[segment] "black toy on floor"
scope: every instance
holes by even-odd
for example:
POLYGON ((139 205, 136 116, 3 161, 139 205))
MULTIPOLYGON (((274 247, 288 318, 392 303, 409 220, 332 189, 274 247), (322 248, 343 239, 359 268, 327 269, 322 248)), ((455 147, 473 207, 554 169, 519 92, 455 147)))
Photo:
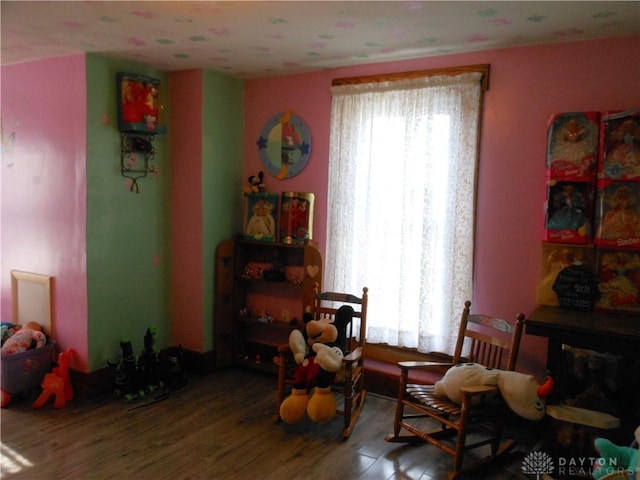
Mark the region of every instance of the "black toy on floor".
POLYGON ((168 348, 159 353, 155 345, 155 339, 157 332, 156 327, 150 326, 147 330, 144 337, 144 347, 140 355, 136 356, 133 352, 133 347, 131 341, 121 341, 122 358, 118 364, 108 364, 116 369, 115 387, 114 392, 115 396, 120 397, 127 403, 143 398, 156 391, 159 396, 165 396, 172 391, 184 387, 187 383, 187 375, 183 367, 183 352, 181 346, 168 348))

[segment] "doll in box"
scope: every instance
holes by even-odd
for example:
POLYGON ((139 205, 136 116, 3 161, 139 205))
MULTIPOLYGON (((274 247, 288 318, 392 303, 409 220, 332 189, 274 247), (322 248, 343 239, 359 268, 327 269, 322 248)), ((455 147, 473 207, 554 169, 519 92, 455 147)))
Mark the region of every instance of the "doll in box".
POLYGON ((612 250, 603 252, 600 262, 599 276, 600 280, 599 289, 602 295, 597 307, 607 309, 640 311, 640 253, 629 251, 621 251, 612 250))
MULTIPOLYGON (((635 114, 625 115, 618 118, 613 118, 605 120, 605 142, 603 156, 603 168, 605 175, 610 178, 615 178, 625 180, 640 178, 640 115, 636 112, 635 114)), ((618 116, 613 113, 612 117, 618 116)))
POLYGON ((584 243, 591 232, 591 223, 589 217, 590 204, 587 198, 590 184, 583 184, 579 182, 559 182, 550 186, 548 213, 546 226, 551 238, 555 240, 560 240, 571 243, 584 243))
POLYGON ((576 179, 586 178, 594 176, 597 156, 598 135, 597 114, 593 113, 576 113, 574 114, 561 114, 553 118, 549 136, 548 165, 550 169, 551 176, 555 178, 576 179))
POLYGON ((254 238, 259 239, 266 237, 274 237, 275 233, 275 220, 272 214, 272 211, 274 207, 269 201, 261 199, 254 204, 252 208, 253 214, 247 223, 246 234, 254 238))
POLYGON ((638 196, 640 189, 637 185, 630 183, 623 183, 621 182, 613 185, 603 193, 603 199, 605 210, 599 225, 598 238, 608 240, 631 239, 640 239, 640 216, 638 196), (611 191, 611 195, 607 194, 611 191))

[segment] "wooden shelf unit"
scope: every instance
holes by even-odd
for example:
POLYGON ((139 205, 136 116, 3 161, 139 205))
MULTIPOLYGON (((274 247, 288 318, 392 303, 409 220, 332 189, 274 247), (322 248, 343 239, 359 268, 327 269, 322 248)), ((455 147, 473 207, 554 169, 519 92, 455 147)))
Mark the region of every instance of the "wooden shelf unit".
POLYGON ((316 283, 322 285, 323 264, 321 254, 314 245, 291 245, 235 239, 221 243, 216 253, 215 334, 216 366, 240 365, 276 373, 273 361, 278 345, 287 343, 290 332, 301 325, 305 309, 312 305, 316 283), (263 272, 271 268, 275 258, 285 266, 285 278, 281 281, 264 280, 263 272), (264 320, 267 313, 271 321, 264 320))

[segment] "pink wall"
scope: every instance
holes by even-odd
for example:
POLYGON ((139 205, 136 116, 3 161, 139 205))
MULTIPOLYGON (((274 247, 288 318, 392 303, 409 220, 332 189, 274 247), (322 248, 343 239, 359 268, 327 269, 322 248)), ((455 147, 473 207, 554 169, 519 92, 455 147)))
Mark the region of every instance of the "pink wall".
MULTIPOLYGON (((529 314, 535 307, 535 294, 540 262, 539 254, 543 231, 543 203, 546 195, 544 177, 547 120, 553 113, 640 107, 640 63, 629 60, 640 58, 640 37, 622 39, 506 49, 338 69, 303 75, 251 80, 245 82, 245 135, 244 139, 245 177, 262 169, 255 143, 265 122, 275 114, 290 109, 308 123, 312 139, 312 153, 308 165, 298 176, 282 181, 269 177, 265 180, 269 191, 310 191, 316 193, 314 237, 324 251, 326 236, 327 171, 331 96, 329 90, 333 78, 486 63, 491 64, 490 89, 485 96, 479 179, 474 294, 474 309, 511 318, 519 311, 529 314)), ((542 373, 546 352, 546 340, 525 335, 518 368, 536 373, 542 373)))
POLYGON ((170 163, 171 187, 171 247, 172 255, 171 282, 171 307, 172 341, 194 351, 203 351, 203 331, 201 319, 203 318, 203 281, 202 234, 203 230, 202 213, 202 142, 203 74, 202 69, 171 73, 169 77, 169 92, 172 116, 171 121, 171 159, 170 163))
POLYGON ((1 268, 2 320, 11 321, 10 270, 14 269, 54 276, 54 335, 62 349, 72 347, 78 351, 80 360, 72 367, 86 372, 87 343, 86 200, 86 79, 84 54, 36 62, 2 67, 2 118, 3 128, 2 151, 2 264, 1 268))

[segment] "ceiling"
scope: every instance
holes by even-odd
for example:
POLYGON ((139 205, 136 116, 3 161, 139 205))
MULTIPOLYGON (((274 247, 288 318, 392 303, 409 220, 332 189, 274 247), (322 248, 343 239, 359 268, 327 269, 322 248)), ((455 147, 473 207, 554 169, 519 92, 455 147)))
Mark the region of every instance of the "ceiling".
POLYGON ((546 1, 542 2, 510 1, 439 2, 429 1, 109 1, 42 2, 1 0, 1 61, 3 65, 83 52, 95 52, 109 57, 133 59, 161 71, 183 70, 197 68, 219 71, 238 78, 253 78, 313 71, 336 67, 526 45, 580 41, 640 34, 640 1, 546 1))

